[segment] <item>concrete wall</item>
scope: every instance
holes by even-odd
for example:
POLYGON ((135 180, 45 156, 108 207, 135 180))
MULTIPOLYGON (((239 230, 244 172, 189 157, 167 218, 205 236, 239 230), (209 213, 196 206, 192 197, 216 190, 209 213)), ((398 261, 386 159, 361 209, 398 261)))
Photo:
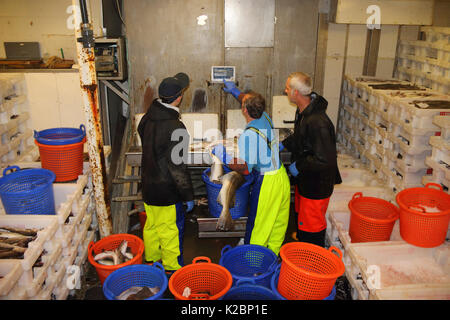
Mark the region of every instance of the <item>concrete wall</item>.
MULTIPOLYGON (((44 59, 53 56, 61 57, 61 47, 63 50, 65 59, 71 59, 76 60, 76 52, 74 30, 67 28, 67 23, 72 13, 69 7, 72 6, 72 0, 41 0, 37 1, 27 0, 0 0, 0 58, 6 58, 3 42, 40 42, 41 55, 44 59)), ((94 33, 97 37, 102 34, 102 21, 101 0, 91 0, 87 2, 90 13, 90 19, 93 21, 94 33)))

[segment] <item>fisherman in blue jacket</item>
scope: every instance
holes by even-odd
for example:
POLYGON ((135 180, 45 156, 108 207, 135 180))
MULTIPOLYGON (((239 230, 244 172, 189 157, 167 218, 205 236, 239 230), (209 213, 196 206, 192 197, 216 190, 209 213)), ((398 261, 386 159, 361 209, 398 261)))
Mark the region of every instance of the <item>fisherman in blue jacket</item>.
POLYGON ((250 208, 247 220, 244 244, 254 244, 264 246, 271 249, 277 256, 284 240, 289 218, 290 202, 290 183, 286 170, 280 160, 279 153, 278 138, 269 115, 265 111, 265 99, 259 94, 254 92, 242 93, 235 86, 233 82, 225 82, 224 91, 230 93, 242 103, 242 112, 247 124, 244 131, 239 138, 238 143, 239 153, 236 158, 228 154, 224 146, 220 144, 215 147, 212 152, 225 164, 231 169, 245 175, 250 173, 255 176, 255 180, 250 197, 250 208))

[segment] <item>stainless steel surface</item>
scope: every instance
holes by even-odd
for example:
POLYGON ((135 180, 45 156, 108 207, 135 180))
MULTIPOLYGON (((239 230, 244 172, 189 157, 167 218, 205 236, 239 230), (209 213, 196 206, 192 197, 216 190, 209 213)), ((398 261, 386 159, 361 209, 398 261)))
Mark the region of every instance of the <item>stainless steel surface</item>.
MULTIPOLYGON (((213 163, 209 154, 205 152, 196 152, 194 153, 189 153, 188 160, 188 167, 207 167, 213 163)), ((141 146, 130 146, 127 152, 125 153, 127 161, 130 166, 139 167, 141 166, 142 150, 141 146)), ((280 156, 281 160, 285 165, 290 163, 290 157, 291 153, 286 151, 281 151, 280 156)))
MULTIPOLYGON (((208 166, 212 164, 212 160, 208 152, 189 152, 188 156, 188 160, 187 164, 190 166, 208 166)), ((125 153, 128 164, 135 167, 141 166, 142 152, 142 146, 130 146, 127 152, 125 153)))
POLYGON ((225 232, 216 231, 216 227, 218 218, 197 218, 198 228, 199 233, 198 234, 199 238, 224 237, 245 237, 245 232, 247 220, 247 217, 242 217, 237 219, 233 220, 234 225, 233 226, 233 230, 225 232))
POLYGON ((275 0, 225 0, 225 47, 273 47, 274 43, 275 7, 275 0))

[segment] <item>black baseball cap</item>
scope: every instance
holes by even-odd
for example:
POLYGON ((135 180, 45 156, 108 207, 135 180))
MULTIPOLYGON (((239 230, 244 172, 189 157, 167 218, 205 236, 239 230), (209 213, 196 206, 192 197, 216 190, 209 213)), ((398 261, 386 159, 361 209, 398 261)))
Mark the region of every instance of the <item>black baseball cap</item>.
POLYGON ((181 95, 184 90, 188 87, 189 83, 189 78, 187 74, 181 72, 172 77, 168 77, 162 80, 160 84, 158 89, 159 97, 165 100, 170 102, 174 101, 177 97, 181 95))

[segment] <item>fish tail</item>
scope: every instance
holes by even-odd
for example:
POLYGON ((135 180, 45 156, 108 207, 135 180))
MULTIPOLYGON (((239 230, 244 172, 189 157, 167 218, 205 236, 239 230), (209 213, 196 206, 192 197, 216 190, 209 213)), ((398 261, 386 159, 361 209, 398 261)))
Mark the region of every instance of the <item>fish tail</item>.
POLYGON ((231 215, 228 209, 224 209, 219 217, 216 227, 216 230, 223 231, 227 231, 231 229, 233 221, 232 223, 232 220, 231 215))

